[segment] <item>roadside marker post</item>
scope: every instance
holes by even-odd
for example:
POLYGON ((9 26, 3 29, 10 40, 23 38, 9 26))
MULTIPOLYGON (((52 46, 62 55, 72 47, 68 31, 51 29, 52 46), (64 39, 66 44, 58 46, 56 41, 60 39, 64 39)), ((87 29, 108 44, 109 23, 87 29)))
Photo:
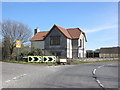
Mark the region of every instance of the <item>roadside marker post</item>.
POLYGON ((54 56, 28 56, 28 62, 47 62, 45 63, 50 62, 56 62, 56 57, 54 56))
POLYGON ((28 56, 28 62, 42 62, 42 56, 28 56))
POLYGON ((56 57, 54 56, 43 56, 43 62, 56 62, 56 57))
POLYGON ((22 45, 22 41, 18 40, 16 40, 16 47, 18 50, 17 61, 19 61, 19 49, 20 49, 22 45))

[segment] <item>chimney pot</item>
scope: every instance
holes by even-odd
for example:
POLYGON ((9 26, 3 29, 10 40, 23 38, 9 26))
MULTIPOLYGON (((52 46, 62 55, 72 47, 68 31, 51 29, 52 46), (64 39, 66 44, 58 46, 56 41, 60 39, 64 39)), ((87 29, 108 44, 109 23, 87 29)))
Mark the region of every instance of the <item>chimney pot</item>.
POLYGON ((34 35, 39 32, 41 31, 37 28, 35 29, 34 30, 34 35))

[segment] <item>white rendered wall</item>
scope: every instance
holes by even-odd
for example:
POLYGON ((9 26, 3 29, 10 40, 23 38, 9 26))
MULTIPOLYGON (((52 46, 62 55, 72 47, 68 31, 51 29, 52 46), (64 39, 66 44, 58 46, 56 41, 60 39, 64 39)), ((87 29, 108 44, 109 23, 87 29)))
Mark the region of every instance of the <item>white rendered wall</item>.
POLYGON ((67 39, 67 58, 72 58, 72 41, 69 39, 67 39))
POLYGON ((86 57, 86 46, 85 48, 86 44, 85 46, 86 41, 84 36, 85 35, 81 34, 79 39, 78 40, 78 48, 79 46, 78 52, 78 56, 79 58, 83 58, 86 57), (80 47, 79 48, 80 44, 80 38, 82 41, 82 46, 80 47), (84 52, 83 50, 84 48, 84 52), (84 55, 83 56, 83 54, 84 54, 84 55))

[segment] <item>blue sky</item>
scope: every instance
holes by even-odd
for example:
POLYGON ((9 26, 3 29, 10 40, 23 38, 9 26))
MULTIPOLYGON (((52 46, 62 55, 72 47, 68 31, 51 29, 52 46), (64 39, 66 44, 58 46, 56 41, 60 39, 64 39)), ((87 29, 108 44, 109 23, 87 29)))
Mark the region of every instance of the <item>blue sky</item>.
POLYGON ((86 32, 87 39, 88 41, 86 44, 86 49, 96 49, 102 47, 107 47, 118 46, 118 3, 116 2, 25 2, 3 2, 2 5, 2 17, 3 21, 9 19, 19 21, 23 23, 28 25, 33 29, 37 27, 42 31, 49 31, 52 27, 55 23, 56 24, 65 28, 74 28, 78 27, 84 31, 86 32))

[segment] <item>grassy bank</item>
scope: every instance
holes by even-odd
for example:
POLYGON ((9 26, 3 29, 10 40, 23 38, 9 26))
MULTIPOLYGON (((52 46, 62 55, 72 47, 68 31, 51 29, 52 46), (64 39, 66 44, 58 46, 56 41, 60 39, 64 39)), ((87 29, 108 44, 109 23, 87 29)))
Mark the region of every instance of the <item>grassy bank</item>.
POLYGON ((109 62, 113 61, 111 62, 116 61, 120 61, 120 60, 103 60, 99 61, 83 61, 73 62, 70 64, 77 64, 88 63, 92 63, 105 62, 109 62))
POLYGON ((40 65, 49 66, 51 66, 55 64, 52 62, 43 63, 39 62, 29 62, 21 61, 11 60, 9 61, 4 61, 2 62, 12 63, 25 64, 40 65))
MULTIPOLYGON (((4 61, 2 62, 12 63, 25 64, 39 65, 50 66, 52 66, 56 64, 52 62, 43 63, 39 62, 32 62, 18 61, 14 60, 10 60, 8 61, 4 61)), ((120 61, 120 60, 102 60, 100 61, 79 61, 69 63, 72 65, 79 64, 88 63, 92 63, 105 62, 109 62, 116 61, 120 61)))

